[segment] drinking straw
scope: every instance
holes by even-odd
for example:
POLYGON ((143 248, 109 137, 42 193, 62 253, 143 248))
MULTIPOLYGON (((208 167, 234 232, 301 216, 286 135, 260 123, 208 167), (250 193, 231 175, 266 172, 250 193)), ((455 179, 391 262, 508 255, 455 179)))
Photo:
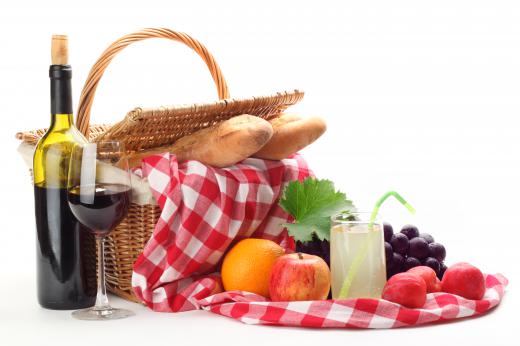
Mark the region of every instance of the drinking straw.
POLYGON ((365 259, 368 253, 369 246, 372 240, 373 230, 373 225, 380 209, 381 205, 391 196, 397 199, 403 206, 407 208, 410 213, 414 215, 415 210, 401 195, 394 191, 389 191, 382 196, 376 203, 371 214, 368 226, 368 236, 362 247, 354 259, 340 290, 339 299, 343 299, 347 297, 351 286, 360 268, 361 264, 365 259))

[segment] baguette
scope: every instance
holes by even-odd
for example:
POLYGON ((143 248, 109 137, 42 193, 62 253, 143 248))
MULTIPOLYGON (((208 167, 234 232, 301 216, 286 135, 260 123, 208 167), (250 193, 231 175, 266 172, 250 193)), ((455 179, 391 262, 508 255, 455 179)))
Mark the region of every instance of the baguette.
POLYGON ((128 155, 129 167, 136 167, 140 165, 143 158, 150 155, 167 152, 175 154, 179 162, 190 160, 196 160, 207 165, 218 167, 224 167, 232 165, 247 158, 256 152, 261 148, 269 141, 273 134, 273 128, 269 122, 259 117, 245 114, 233 117, 214 126, 203 129, 181 138, 171 145, 146 150, 128 155))
POLYGON ((280 160, 288 157, 288 156, 297 152, 313 142, 321 136, 326 130, 326 124, 323 119, 318 117, 302 118, 293 114, 284 114, 279 117, 272 120, 271 123, 274 132, 272 137, 266 145, 253 155, 253 157, 272 160, 280 160))

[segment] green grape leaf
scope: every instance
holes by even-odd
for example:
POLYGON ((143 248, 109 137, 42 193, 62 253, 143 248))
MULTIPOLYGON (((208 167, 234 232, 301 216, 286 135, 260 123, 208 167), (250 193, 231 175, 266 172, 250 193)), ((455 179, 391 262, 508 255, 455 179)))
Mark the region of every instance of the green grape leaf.
POLYGON ((321 240, 330 240, 330 217, 336 214, 344 211, 348 212, 354 209, 352 201, 348 200, 345 194, 336 190, 332 181, 328 180, 320 180, 313 178, 307 178, 303 182, 297 181, 290 182, 285 188, 279 203, 282 208, 288 213, 294 217, 295 221, 291 224, 282 224, 288 229, 289 235, 293 236, 296 241, 311 241, 313 232, 321 240))

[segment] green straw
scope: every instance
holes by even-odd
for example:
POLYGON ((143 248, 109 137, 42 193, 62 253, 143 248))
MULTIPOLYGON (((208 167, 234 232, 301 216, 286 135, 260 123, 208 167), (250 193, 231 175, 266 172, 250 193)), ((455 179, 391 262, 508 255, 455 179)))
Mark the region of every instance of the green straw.
POLYGON ((376 203, 371 214, 368 227, 368 235, 366 240, 362 247, 353 261, 341 288, 339 296, 339 299, 343 299, 347 297, 351 286, 359 270, 362 263, 365 259, 368 253, 368 248, 372 240, 373 231, 373 225, 382 204, 391 196, 395 197, 401 204, 407 208, 410 213, 414 214, 415 210, 401 195, 394 191, 389 191, 382 196, 376 203))

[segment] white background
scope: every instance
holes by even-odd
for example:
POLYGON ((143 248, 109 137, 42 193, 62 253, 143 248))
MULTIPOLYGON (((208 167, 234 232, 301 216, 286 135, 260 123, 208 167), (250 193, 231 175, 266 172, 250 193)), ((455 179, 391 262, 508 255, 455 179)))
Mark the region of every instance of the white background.
MULTIPOLYGON (((200 2, 190 1, 126 1, 119 4, 92 0, 75 7, 72 1, 3 1, 0 7, 0 125, 3 162, 0 183, 1 244, 0 249, 0 345, 47 343, 60 344, 191 344, 351 344, 402 344, 433 345, 465 343, 469 345, 512 345, 520 307, 518 296, 519 264, 520 148, 520 3, 513 1, 316 1, 200 2), (26 168, 15 151, 18 144, 13 135, 18 131, 46 127, 49 122, 49 86, 47 71, 50 60, 50 36, 54 33, 69 34, 75 103, 88 71, 98 56, 114 39, 141 28, 162 26, 186 32, 208 45, 226 76, 232 96, 249 96, 296 88, 306 91, 306 96, 293 112, 324 116, 330 128, 324 137, 303 152, 319 177, 332 179, 362 209, 368 210, 380 194, 390 189, 398 190, 418 209, 417 217, 410 218, 392 201, 382 210, 385 220, 416 223, 422 231, 431 232, 448 250, 447 262, 469 261, 487 272, 503 272, 512 281, 502 305, 487 316, 462 322, 419 328, 379 331, 312 330, 249 326, 201 311, 179 314, 158 314, 129 303, 138 315, 129 320, 93 323, 72 320, 68 312, 40 310, 35 298, 35 238, 32 189, 26 168)), ((195 54, 179 44, 160 39, 131 46, 113 61, 98 89, 92 113, 94 123, 114 123, 135 106, 153 106, 214 100, 217 95, 205 66, 195 54)))

